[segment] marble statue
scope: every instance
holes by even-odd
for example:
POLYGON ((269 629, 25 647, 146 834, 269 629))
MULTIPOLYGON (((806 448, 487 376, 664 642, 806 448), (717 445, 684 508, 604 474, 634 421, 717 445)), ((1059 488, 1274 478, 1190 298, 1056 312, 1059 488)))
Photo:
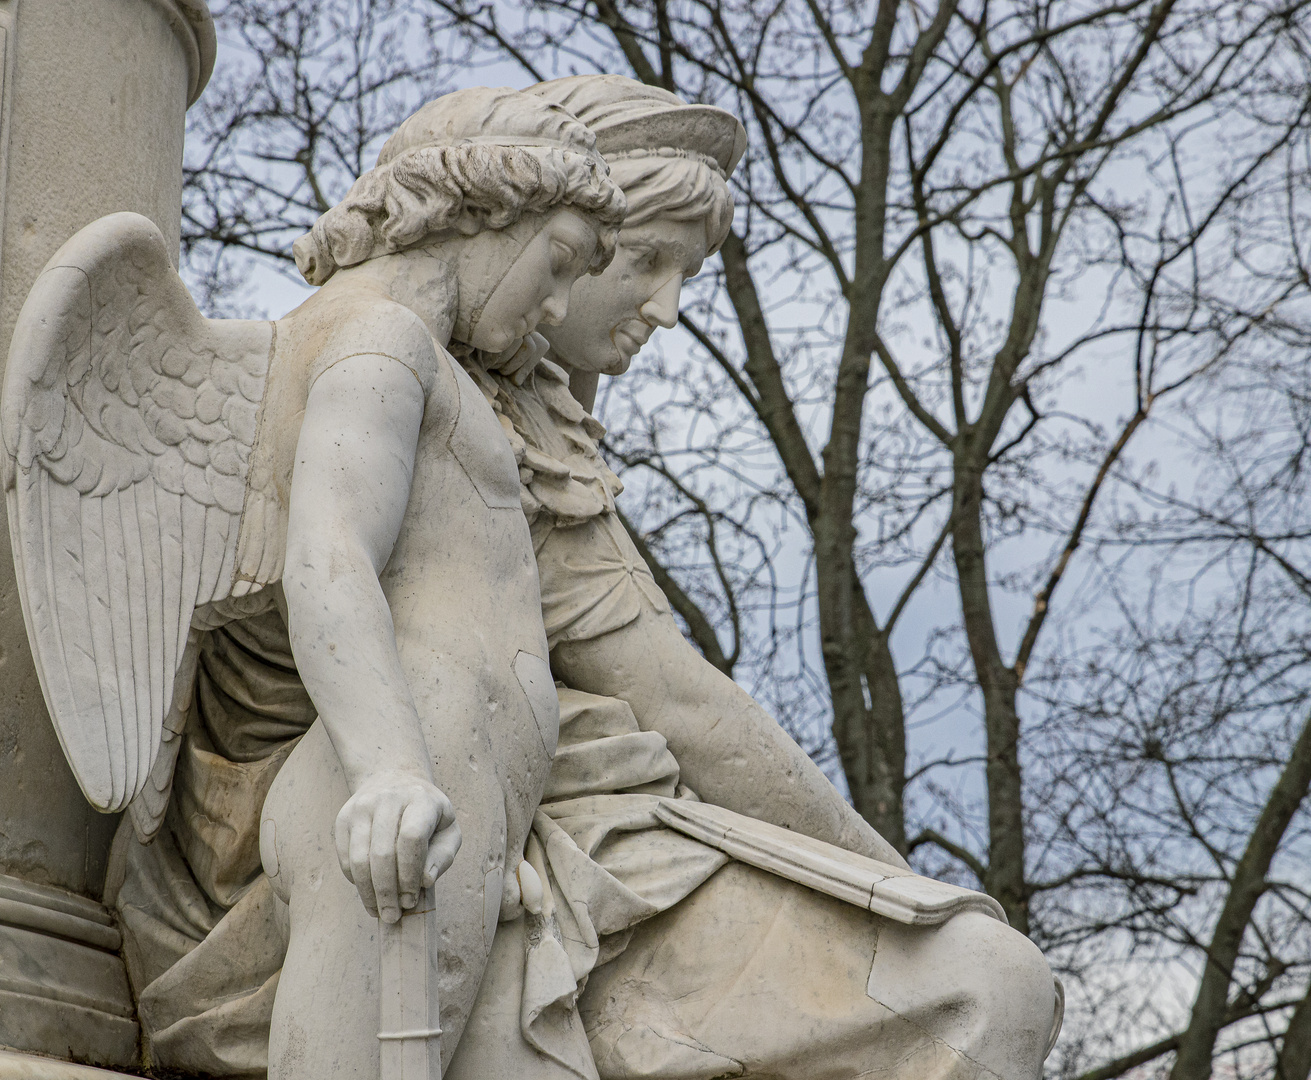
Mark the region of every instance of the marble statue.
MULTIPOLYGON (((173 261, 178 257, 186 111, 204 89, 214 63, 217 37, 204 0, 118 0, 88 5, 81 0, 0 0, 0 370, 21 305, 46 262, 72 234, 103 215, 130 209, 158 224, 173 261)), ((114 1067, 131 1067, 139 1063, 139 1029, 113 916, 101 903, 107 858, 118 819, 96 813, 81 792, 58 743, 33 663, 16 584, 7 526, 0 526, 0 967, 0 1046, 114 1067)))
POLYGON ((478 1001, 449 1075, 460 1080, 489 1076, 644 1078, 760 1076, 1036 1077, 1060 1023, 1057 989, 1039 952, 978 894, 962 909, 960 890, 910 874, 903 859, 861 819, 769 715, 687 643, 614 509, 620 485, 595 449, 602 427, 585 411, 598 374, 621 375, 655 329, 676 323, 680 287, 723 242, 734 211, 726 180, 744 149, 745 133, 735 117, 618 76, 600 74, 541 83, 527 91, 563 105, 591 127, 629 206, 615 258, 603 274, 576 283, 564 322, 540 329, 552 347, 544 363, 511 376, 464 361, 512 432, 541 580, 543 615, 561 702, 561 741, 527 849, 546 888, 547 913, 502 925, 478 1001), (865 877, 853 892, 835 885, 837 861, 921 890, 916 909, 871 906, 865 877), (827 888, 798 867, 814 856, 824 861, 827 888), (795 833, 822 841, 818 857, 795 833))
MULTIPOLYGON (((444 350, 453 333, 476 348, 506 352, 542 321, 562 318, 574 279, 607 263, 624 206, 587 129, 558 106, 506 89, 449 94, 415 113, 391 138, 384 163, 365 175, 296 247, 301 269, 323 289, 278 323, 204 320, 195 309, 153 225, 137 216, 108 216, 76 234, 38 279, 15 329, 0 421, 8 456, 5 478, 23 606, 44 692, 64 750, 90 803, 107 813, 127 808, 142 839, 161 828, 200 658, 203 629, 279 611, 290 631, 291 657, 318 716, 281 771, 298 797, 266 810, 262 854, 288 913, 289 943, 273 1014, 273 1039, 310 1040, 348 1076, 377 1072, 379 1023, 359 1006, 378 964, 378 917, 391 924, 429 888, 441 912, 443 967, 462 970, 446 997, 450 1012, 468 1012, 496 923, 505 851, 520 851, 548 772, 558 724, 530 540, 519 504, 517 467, 493 411, 444 350), (459 766, 434 786, 434 760, 459 766)), ((283 1075, 328 1076, 309 1061, 283 1075)))
POLYGON ((725 240, 733 213, 727 182, 746 139, 733 116, 612 75, 561 79, 521 91, 476 89, 436 99, 400 126, 369 173, 295 245, 298 267, 318 292, 276 323, 202 319, 151 225, 133 214, 104 217, 69 240, 37 282, 17 324, 0 407, 8 504, 24 611, 45 697, 78 783, 99 810, 127 810, 110 855, 105 901, 116 914, 150 1066, 212 1076, 326 1077, 583 1078, 1037 1077, 1060 1023, 1059 991, 1043 958, 986 896, 915 875, 754 701, 689 647, 614 508, 621 486, 596 449, 604 429, 588 414, 597 374, 621 375, 655 328, 675 323, 681 286, 725 240))

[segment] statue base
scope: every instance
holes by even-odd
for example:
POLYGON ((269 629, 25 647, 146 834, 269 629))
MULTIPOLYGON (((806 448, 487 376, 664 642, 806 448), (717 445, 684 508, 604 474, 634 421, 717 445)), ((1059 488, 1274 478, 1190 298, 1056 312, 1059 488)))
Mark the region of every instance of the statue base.
MULTIPOLYGON (((137 1080, 125 1074, 66 1062, 54 1059, 15 1052, 0 1048, 0 1080, 137 1080)), ((2 1007, 9 1008, 7 1000, 2 1007)))
MULTIPOLYGON (((119 955, 121 937, 104 905, 77 894, 0 874, 0 1044, 19 1050, 53 1051, 73 1059, 103 1065, 134 1066, 137 1062, 138 1030, 124 965, 119 955)), ((5 1062, 0 1060, 0 1079, 10 1076, 5 1062)), ((36 1077, 48 1074, 19 1072, 11 1075, 36 1077)))

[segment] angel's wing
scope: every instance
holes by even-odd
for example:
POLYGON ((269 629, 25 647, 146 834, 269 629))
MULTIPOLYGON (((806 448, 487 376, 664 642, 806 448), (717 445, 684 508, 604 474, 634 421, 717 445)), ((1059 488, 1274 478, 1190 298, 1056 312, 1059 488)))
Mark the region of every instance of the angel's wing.
MULTIPOLYGON (((274 334, 271 323, 205 319, 172 267, 160 230, 140 215, 120 213, 97 220, 70 239, 48 264, 23 305, 12 339, 0 407, 0 430, 7 453, 4 478, 20 596, 43 692, 66 756, 87 798, 101 811, 120 811, 146 786, 158 758, 171 775, 172 754, 159 755, 176 688, 189 696, 190 671, 178 679, 196 606, 255 589, 280 575, 280 561, 238 550, 250 457, 274 334), (237 574, 241 565, 259 567, 260 574, 237 574)), ((153 781, 167 796, 165 777, 153 781)))

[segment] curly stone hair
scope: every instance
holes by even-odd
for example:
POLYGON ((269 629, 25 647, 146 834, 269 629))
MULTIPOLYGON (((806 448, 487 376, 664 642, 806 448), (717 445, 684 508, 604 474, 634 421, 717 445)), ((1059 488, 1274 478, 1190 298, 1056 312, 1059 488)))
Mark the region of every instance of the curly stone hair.
POLYGON ((620 154, 611 160, 611 178, 624 192, 628 207, 624 226, 639 226, 661 217, 679 221, 702 221, 705 227, 708 255, 717 252, 726 239, 732 223, 735 209, 733 198, 723 173, 714 163, 699 155, 662 148, 656 152, 620 154))
POLYGON ((746 149, 746 130, 733 114, 712 105, 687 103, 670 92, 615 74, 595 74, 567 77, 537 84, 524 92, 560 106, 592 130, 598 151, 606 157, 612 179, 623 191, 629 208, 624 226, 640 226, 658 218, 704 222, 708 253, 716 252, 728 237, 735 206, 727 180, 746 149))
POLYGON ((607 165, 595 151, 592 134, 566 111, 513 91, 478 89, 436 99, 405 122, 384 148, 377 166, 359 178, 342 201, 326 213, 292 246, 298 268, 310 285, 324 284, 338 269, 419 245, 431 237, 452 231, 463 215, 471 215, 481 229, 503 230, 525 214, 543 213, 561 204, 572 207, 595 225, 600 240, 589 271, 600 274, 613 256, 618 230, 624 219, 626 203, 622 190, 609 178, 607 165), (516 120, 503 134, 495 130, 495 119, 511 112, 516 120), (474 128, 463 136, 457 126, 474 128))

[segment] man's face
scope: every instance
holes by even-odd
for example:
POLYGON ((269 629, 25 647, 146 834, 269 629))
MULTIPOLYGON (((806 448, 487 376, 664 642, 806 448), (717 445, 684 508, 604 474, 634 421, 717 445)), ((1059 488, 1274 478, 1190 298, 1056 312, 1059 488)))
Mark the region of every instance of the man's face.
POLYGON ((672 327, 676 322, 682 282, 698 273, 706 255, 705 227, 703 221, 681 221, 661 218, 621 231, 615 259, 601 275, 582 278, 573 286, 567 317, 561 324, 542 330, 560 360, 576 370, 615 375, 622 374, 657 326, 672 327))
POLYGON ((599 239, 596 230, 584 217, 568 207, 558 207, 545 214, 545 224, 525 217, 502 236, 493 233, 481 234, 473 240, 487 240, 476 249, 488 259, 479 269, 494 278, 509 259, 513 260, 493 290, 474 325, 468 345, 498 354, 542 324, 559 325, 569 307, 571 285, 584 274, 592 259, 599 239), (505 244, 516 230, 534 234, 522 248, 505 244))

